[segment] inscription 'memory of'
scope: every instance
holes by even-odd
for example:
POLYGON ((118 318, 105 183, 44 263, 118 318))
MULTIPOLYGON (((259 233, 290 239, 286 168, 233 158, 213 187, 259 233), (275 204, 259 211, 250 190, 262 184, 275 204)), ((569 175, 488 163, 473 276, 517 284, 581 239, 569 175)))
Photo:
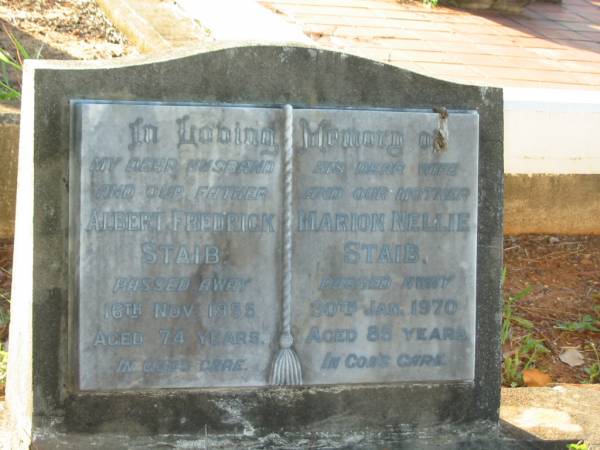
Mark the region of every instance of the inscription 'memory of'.
POLYGON ((306 119, 300 119, 302 142, 300 150, 319 149, 322 153, 337 147, 342 149, 363 147, 381 149, 385 150, 388 155, 395 157, 401 156, 404 145, 404 136, 402 132, 397 130, 359 130, 353 127, 340 129, 333 126, 331 122, 323 119, 316 127, 312 127, 306 119))

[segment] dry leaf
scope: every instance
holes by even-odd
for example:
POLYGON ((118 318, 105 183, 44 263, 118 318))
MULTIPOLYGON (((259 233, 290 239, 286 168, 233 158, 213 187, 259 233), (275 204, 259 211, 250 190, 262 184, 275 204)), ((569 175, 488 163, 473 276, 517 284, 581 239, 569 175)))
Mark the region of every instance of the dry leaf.
POLYGON ((565 363, 572 367, 579 366, 584 364, 584 358, 582 354, 577 349, 573 348, 568 348, 559 355, 560 360, 565 363))
POLYGON ((537 369, 527 369, 523 371, 523 380, 525 385, 529 387, 544 387, 552 382, 552 378, 547 374, 537 369))

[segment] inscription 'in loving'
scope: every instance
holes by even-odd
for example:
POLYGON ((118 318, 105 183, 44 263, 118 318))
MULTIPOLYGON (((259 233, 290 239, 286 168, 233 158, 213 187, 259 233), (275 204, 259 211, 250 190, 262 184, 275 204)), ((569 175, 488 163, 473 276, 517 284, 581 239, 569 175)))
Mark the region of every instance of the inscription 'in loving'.
POLYGON ((260 145, 265 147, 269 147, 271 150, 263 150, 260 154, 265 154, 276 155, 279 149, 276 134, 274 129, 269 127, 256 128, 252 127, 242 127, 237 121, 234 127, 229 127, 222 125, 214 125, 208 124, 198 125, 190 124, 190 115, 185 115, 176 120, 178 141, 177 148, 179 148, 183 145, 192 145, 197 148, 199 144, 209 144, 215 142, 221 144, 250 145, 256 147, 260 145))

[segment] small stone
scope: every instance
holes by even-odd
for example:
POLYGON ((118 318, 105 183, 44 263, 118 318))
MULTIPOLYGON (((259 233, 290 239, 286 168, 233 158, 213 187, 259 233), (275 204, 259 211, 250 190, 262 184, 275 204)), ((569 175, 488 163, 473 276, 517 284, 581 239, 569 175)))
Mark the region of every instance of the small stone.
POLYGON ((547 374, 537 369, 527 369, 523 371, 523 376, 524 384, 528 387, 543 387, 551 383, 552 383, 552 378, 547 374))
POLYGON ((560 360, 565 363, 572 367, 580 366, 584 364, 584 360, 583 356, 580 351, 575 348, 569 348, 562 352, 559 356, 560 360))

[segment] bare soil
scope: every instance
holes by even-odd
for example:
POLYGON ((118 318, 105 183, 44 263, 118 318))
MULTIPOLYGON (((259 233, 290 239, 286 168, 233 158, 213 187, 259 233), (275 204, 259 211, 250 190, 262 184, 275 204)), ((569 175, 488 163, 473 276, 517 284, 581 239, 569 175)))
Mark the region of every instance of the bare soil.
POLYGON ((597 360, 591 344, 595 345, 600 352, 600 333, 589 331, 565 331, 556 327, 561 323, 580 322, 584 315, 591 315, 595 320, 595 327, 600 329, 600 236, 566 236, 525 235, 506 237, 504 245, 505 265, 507 269, 505 284, 505 296, 516 295, 528 287, 531 289, 530 293, 515 303, 512 313, 531 321, 535 325, 532 330, 513 325, 513 335, 510 343, 504 351, 512 350, 522 336, 531 333, 535 339, 541 339, 550 352, 542 356, 536 364, 537 368, 549 374, 554 382, 569 383, 580 383, 588 378, 584 368, 592 365, 597 360), (585 361, 581 366, 572 367, 560 360, 559 355, 568 348, 574 348, 583 354, 585 361))
MULTIPOLYGON (((126 39, 110 22, 99 8, 94 0, 0 0, 0 47, 16 58, 16 51, 6 32, 12 33, 23 45, 32 57, 47 59, 108 59, 137 53, 135 47, 129 44, 126 39)), ((12 71, 11 77, 15 83, 20 84, 20 73, 12 71)))

